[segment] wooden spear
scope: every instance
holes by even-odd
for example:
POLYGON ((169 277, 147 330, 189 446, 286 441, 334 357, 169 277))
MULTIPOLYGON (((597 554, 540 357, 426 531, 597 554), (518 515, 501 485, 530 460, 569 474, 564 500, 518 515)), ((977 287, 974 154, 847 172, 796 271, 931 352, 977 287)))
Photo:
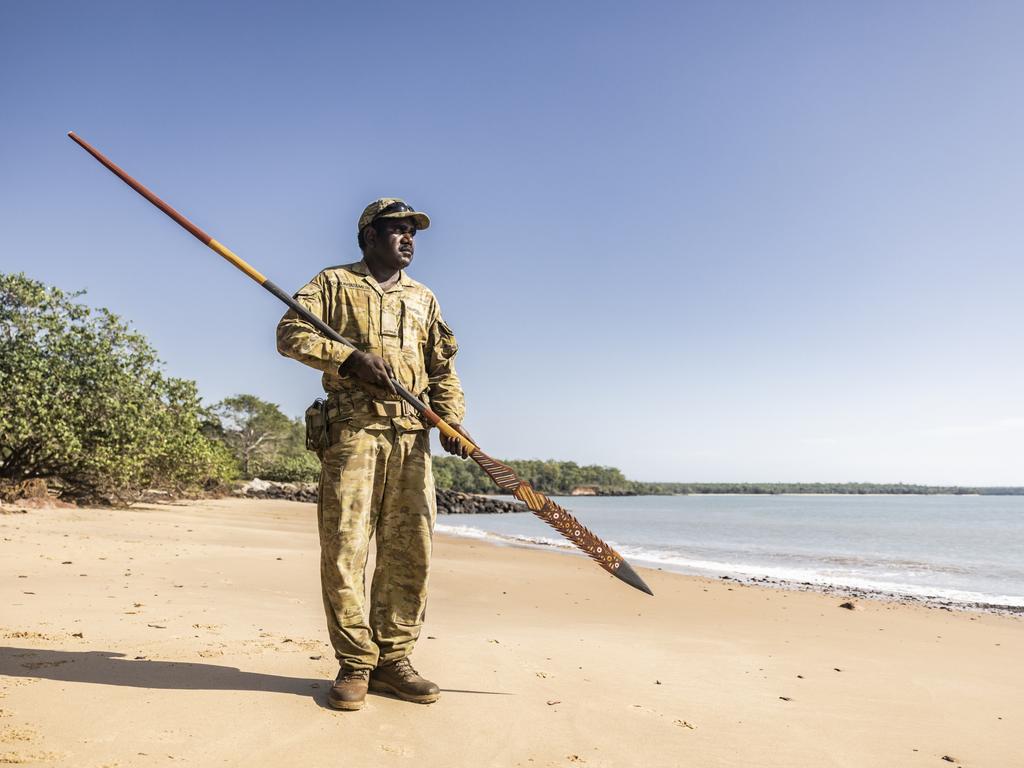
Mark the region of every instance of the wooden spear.
MULTIPOLYGON (((650 595, 652 591, 622 556, 578 521, 574 516, 518 477, 513 469, 482 452, 478 446, 443 420, 424 403, 396 380, 392 379, 392 383, 399 395, 445 435, 461 442, 470 451, 470 456, 502 490, 510 492, 541 519, 554 528, 608 572, 625 583, 650 595)), ((225 246, 204 232, 134 179, 90 144, 72 131, 67 135, 124 182, 203 243, 228 261, 288 306, 307 322, 328 338, 351 347, 355 346, 271 281, 225 246)))

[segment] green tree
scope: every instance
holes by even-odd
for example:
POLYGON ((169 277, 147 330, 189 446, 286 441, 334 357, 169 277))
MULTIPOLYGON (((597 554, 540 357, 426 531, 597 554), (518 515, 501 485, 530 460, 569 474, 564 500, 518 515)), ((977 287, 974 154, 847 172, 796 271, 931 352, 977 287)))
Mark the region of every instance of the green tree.
POLYGON ((287 436, 279 443, 277 453, 260 474, 263 479, 282 482, 314 482, 318 480, 320 471, 320 462, 316 455, 305 448, 305 425, 302 419, 295 419, 291 421, 287 436))
POLYGON ((275 405, 250 394, 241 394, 226 398, 213 407, 212 412, 218 419, 223 440, 237 460, 245 477, 253 477, 277 456, 281 444, 288 439, 292 421, 275 405))
POLYGON ((315 481, 319 474, 319 462, 314 454, 305 449, 305 428, 302 420, 290 418, 281 411, 278 405, 263 400, 253 394, 240 394, 225 399, 213 406, 210 413, 211 420, 207 427, 208 433, 219 438, 238 462, 243 476, 249 478, 258 476, 263 479, 288 482, 301 481, 315 481))
POLYGON ((157 487, 175 491, 231 477, 232 463, 224 451, 200 433, 201 407, 194 382, 164 376, 155 352, 144 337, 106 309, 92 309, 76 301, 82 293, 67 293, 21 274, 0 274, 0 440, 0 478, 15 480, 39 477, 55 480, 65 497, 110 503, 130 503, 146 488, 157 487))
MULTIPOLYGON (((543 493, 558 495, 570 494, 577 486, 595 486, 600 493, 634 493, 639 484, 629 481, 617 468, 594 465, 580 466, 574 462, 551 460, 503 460, 524 480, 543 493)), ((438 488, 469 493, 501 493, 488 477, 474 462, 452 457, 434 457, 433 462, 435 482, 438 488)))

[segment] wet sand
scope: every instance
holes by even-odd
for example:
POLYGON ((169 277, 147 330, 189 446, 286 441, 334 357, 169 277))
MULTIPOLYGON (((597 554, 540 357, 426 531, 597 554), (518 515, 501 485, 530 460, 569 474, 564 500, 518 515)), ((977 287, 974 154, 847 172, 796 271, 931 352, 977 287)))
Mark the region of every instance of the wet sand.
POLYGON ((1018 617, 858 599, 855 611, 838 607, 847 598, 639 569, 657 597, 631 590, 582 558, 438 536, 426 627, 412 660, 444 689, 440 702, 426 707, 371 694, 364 711, 338 714, 324 705, 336 665, 326 638, 319 594, 315 507, 294 502, 221 500, 120 510, 36 509, 0 516, 0 764, 99 766, 195 765, 498 766, 1024 766, 1018 733, 1024 711, 1024 621, 1018 617))

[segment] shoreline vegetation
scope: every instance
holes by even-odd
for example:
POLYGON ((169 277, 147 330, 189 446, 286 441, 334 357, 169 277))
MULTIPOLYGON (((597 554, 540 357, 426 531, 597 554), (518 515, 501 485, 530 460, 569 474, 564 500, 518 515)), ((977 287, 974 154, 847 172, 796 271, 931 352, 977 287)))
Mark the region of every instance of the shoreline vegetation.
MULTIPOLYGON (((0 500, 9 501, 51 495, 64 502, 124 507, 159 493, 164 499, 233 496, 241 485, 260 479, 294 487, 297 500, 308 500, 319 478, 319 460, 305 448, 305 424, 255 395, 242 393, 205 406, 194 381, 166 376, 156 350, 124 320, 105 309, 93 309, 80 302, 81 292, 69 293, 20 274, 0 274, 0 388, 6 395, 0 402, 0 500)), ((617 468, 552 460, 503 460, 538 491, 553 496, 689 495, 693 494, 1024 495, 1023 487, 930 486, 900 483, 746 483, 646 482, 630 480, 617 468)), ((480 502, 479 498, 502 495, 476 463, 444 455, 433 460, 441 509, 457 511, 517 511, 521 507, 498 499, 480 502)))

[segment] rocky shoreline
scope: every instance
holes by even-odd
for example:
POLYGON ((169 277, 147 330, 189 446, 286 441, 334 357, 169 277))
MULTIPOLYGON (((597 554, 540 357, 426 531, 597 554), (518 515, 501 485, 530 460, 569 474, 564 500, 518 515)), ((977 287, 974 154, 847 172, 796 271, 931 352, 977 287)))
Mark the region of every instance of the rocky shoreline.
MULTIPOLYGON (((859 588, 819 583, 791 581, 766 577, 744 577, 718 576, 719 580, 732 582, 742 585, 824 594, 842 598, 855 598, 908 605, 918 605, 949 611, 985 612, 1003 615, 1020 616, 1024 615, 1024 607, 983 602, 956 601, 937 596, 915 595, 864 588, 859 588)), ((839 607, 857 611, 858 607, 854 602, 846 602, 839 607)))
MULTIPOLYGON (((145 503, 169 503, 183 499, 212 498, 231 496, 240 498, 286 500, 308 503, 316 503, 318 499, 318 483, 268 481, 257 478, 249 481, 240 481, 193 495, 181 495, 159 490, 151 489, 141 494, 137 501, 145 503)), ((438 514, 491 514, 529 511, 524 505, 494 496, 438 489, 436 493, 438 514)), ((72 507, 76 504, 59 501, 55 490, 48 488, 45 480, 32 480, 16 484, 0 485, 0 504, 5 515, 45 506, 72 507)))
MULTIPOLYGON (((487 514, 521 512, 529 511, 523 505, 487 495, 470 494, 454 491, 438 489, 436 493, 438 514, 487 514)), ((318 495, 317 483, 290 483, 266 481, 257 478, 231 488, 230 495, 245 498, 288 500, 301 502, 316 503, 318 495)))

